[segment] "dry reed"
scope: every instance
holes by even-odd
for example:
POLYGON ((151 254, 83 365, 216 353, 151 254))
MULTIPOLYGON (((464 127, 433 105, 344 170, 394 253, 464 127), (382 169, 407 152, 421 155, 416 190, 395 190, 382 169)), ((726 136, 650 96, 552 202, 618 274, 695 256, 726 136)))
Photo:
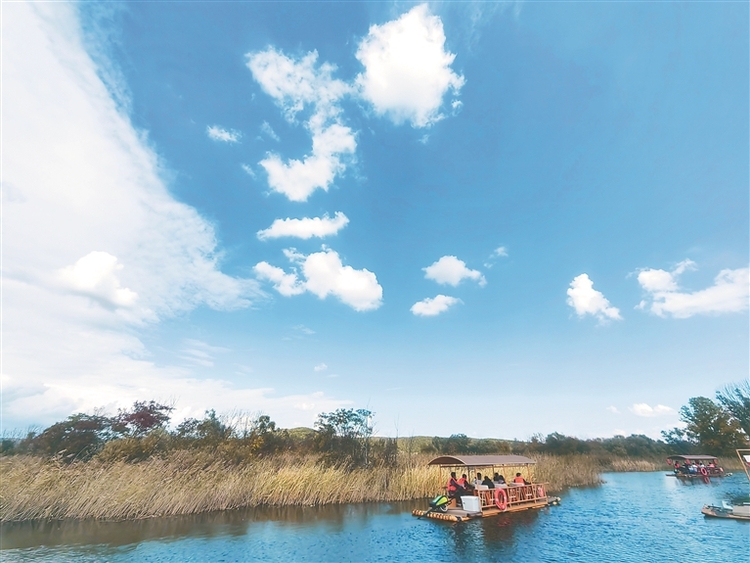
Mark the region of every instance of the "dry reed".
MULTIPOLYGON (((262 505, 282 506, 397 501, 430 497, 442 490, 448 471, 426 466, 429 456, 423 455, 402 456, 402 460, 394 467, 379 467, 349 471, 319 464, 314 457, 293 457, 281 455, 242 464, 230 464, 201 452, 183 450, 173 452, 165 457, 134 463, 95 460, 67 465, 51 460, 28 456, 0 457, 0 521, 17 521, 43 519, 94 519, 119 520, 190 514, 262 505)), ((548 491, 554 493, 571 486, 594 485, 601 482, 595 460, 586 456, 557 457, 537 454, 536 481, 548 483, 548 491)), ((515 473, 516 468, 505 468, 507 477, 515 473)))

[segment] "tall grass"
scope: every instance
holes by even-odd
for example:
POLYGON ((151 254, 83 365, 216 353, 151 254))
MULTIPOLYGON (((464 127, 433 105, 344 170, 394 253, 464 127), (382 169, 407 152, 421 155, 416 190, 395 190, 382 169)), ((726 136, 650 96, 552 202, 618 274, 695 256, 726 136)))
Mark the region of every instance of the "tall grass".
MULTIPOLYGON (((96 460, 67 464, 37 457, 21 456, 0 458, 0 521, 16 521, 40 519, 79 519, 90 518, 117 520, 191 514, 263 505, 283 506, 396 501, 430 497, 441 491, 447 479, 448 470, 426 465, 431 456, 419 454, 404 456, 396 466, 349 470, 322 465, 313 457, 278 455, 261 460, 238 464, 219 460, 205 452, 182 450, 138 463, 96 460)), ((600 480, 593 462, 584 456, 558 457, 539 454, 535 480, 548 483, 548 491, 553 493, 567 487, 598 484, 600 480)), ((513 474, 515 468, 507 468, 506 477, 513 474)))

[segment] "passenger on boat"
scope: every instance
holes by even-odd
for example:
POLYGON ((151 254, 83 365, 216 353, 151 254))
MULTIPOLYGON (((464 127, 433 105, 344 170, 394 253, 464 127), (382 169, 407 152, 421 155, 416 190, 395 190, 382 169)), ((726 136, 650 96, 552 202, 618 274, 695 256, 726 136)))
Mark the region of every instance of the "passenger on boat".
POLYGON ((520 472, 517 472, 515 477, 513 481, 514 484, 521 485, 527 485, 529 484, 522 476, 520 472))
POLYGON ((689 468, 689 472, 693 474, 696 474, 698 471, 698 467, 694 461, 690 466, 689 468))
POLYGON ((461 486, 467 493, 471 494, 474 488, 472 484, 468 482, 467 475, 463 473, 461 477, 458 481, 459 486, 461 486))
POLYGON ((493 489, 496 487, 495 486, 494 482, 490 479, 489 475, 485 475, 481 485, 485 485, 488 489, 493 489))
POLYGON ((456 472, 451 472, 449 480, 447 486, 448 497, 451 498, 459 496, 461 492, 465 490, 459 483, 456 479, 456 472))
POLYGON ((479 488, 483 483, 482 473, 478 472, 476 474, 476 478, 474 479, 473 484, 475 488, 479 488))
POLYGON ((493 482, 494 482, 496 486, 501 485, 505 485, 506 483, 504 476, 500 475, 496 472, 495 472, 493 476, 493 482))

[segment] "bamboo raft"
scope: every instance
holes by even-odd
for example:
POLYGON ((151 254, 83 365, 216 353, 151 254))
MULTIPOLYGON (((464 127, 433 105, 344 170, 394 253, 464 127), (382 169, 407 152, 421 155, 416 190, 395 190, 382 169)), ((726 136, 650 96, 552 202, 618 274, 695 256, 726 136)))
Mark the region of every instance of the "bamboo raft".
MULTIPOLYGON (((492 517, 507 513, 543 508, 560 503, 560 497, 547 496, 545 483, 531 482, 527 484, 515 484, 497 485, 495 489, 479 486, 471 494, 451 499, 449 503, 439 509, 430 509, 426 510, 416 509, 411 512, 413 516, 453 522, 461 522, 473 519, 492 517)), ((480 470, 495 472, 499 469, 511 467, 524 468, 530 478, 530 467, 536 463, 528 457, 514 455, 496 455, 492 456, 441 456, 430 461, 428 465, 437 465, 470 473, 480 470)))

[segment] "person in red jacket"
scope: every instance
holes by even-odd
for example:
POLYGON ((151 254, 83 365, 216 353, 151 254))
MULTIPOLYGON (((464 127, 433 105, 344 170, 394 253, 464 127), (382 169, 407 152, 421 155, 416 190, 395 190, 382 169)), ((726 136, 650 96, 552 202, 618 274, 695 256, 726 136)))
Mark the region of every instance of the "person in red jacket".
POLYGON ((518 472, 515 477, 513 481, 513 483, 521 485, 527 485, 529 484, 522 476, 520 472, 518 472))

